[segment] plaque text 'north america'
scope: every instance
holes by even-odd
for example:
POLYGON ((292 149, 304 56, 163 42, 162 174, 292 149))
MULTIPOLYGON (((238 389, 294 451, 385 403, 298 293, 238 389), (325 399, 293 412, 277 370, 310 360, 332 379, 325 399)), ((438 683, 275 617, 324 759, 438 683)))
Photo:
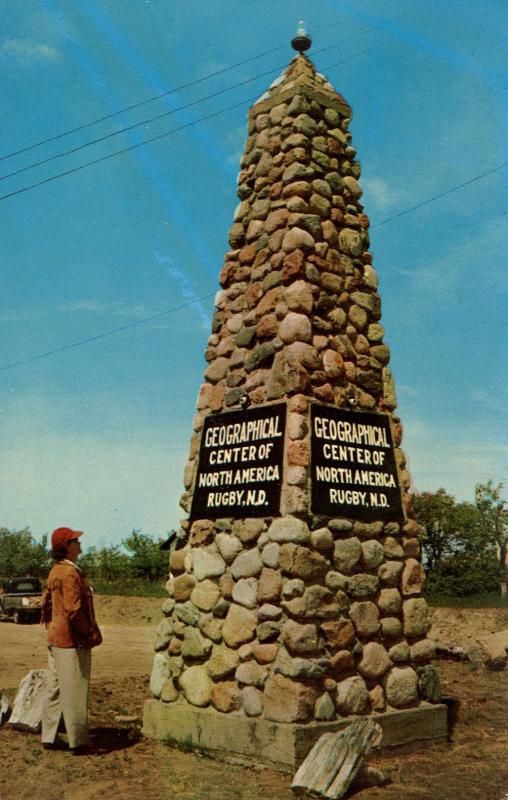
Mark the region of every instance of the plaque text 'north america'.
POLYGON ((276 405, 210 415, 205 419, 191 511, 191 519, 206 518, 275 516, 279 514, 282 473, 286 404, 276 405))

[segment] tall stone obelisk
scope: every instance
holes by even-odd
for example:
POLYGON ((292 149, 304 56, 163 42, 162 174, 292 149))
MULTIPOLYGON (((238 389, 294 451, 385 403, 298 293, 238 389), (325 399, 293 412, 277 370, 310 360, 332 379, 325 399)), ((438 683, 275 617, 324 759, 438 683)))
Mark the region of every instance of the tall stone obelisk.
POLYGON ((360 167, 348 128, 352 113, 349 106, 301 51, 249 112, 249 133, 239 175, 239 204, 234 214, 206 356, 208 364, 199 396, 182 503, 190 518, 182 523, 178 548, 171 555, 171 576, 158 632, 151 688, 155 699, 146 702, 144 729, 148 735, 169 736, 219 753, 237 753, 280 766, 294 767, 322 732, 342 727, 351 716, 374 714, 383 728, 386 745, 446 735, 446 708, 439 703, 433 644, 427 637, 431 616, 421 592, 424 577, 419 557, 418 527, 411 514, 410 481, 400 444, 402 433, 382 325, 378 281, 369 250, 368 219, 361 204, 360 167))

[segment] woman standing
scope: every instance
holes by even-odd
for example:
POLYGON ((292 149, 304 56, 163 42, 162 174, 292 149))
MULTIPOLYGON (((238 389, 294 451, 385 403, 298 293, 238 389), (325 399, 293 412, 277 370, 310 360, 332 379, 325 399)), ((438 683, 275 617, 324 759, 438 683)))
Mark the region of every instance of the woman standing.
POLYGON ((56 563, 50 571, 42 601, 42 621, 48 630, 48 664, 49 676, 42 719, 42 744, 48 749, 55 747, 58 725, 63 714, 70 749, 76 754, 86 752, 88 741, 88 700, 91 666, 91 649, 102 642, 102 637, 95 618, 91 588, 75 563, 82 549, 79 539, 84 533, 62 526, 54 531, 51 538, 52 556, 56 563))

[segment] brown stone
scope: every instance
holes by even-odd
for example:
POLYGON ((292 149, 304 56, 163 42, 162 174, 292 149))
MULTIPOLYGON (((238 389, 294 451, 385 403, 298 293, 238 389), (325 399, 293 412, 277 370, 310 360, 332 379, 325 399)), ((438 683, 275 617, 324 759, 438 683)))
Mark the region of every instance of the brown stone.
POLYGON ((318 692, 314 687, 306 685, 277 674, 269 677, 265 685, 264 700, 264 714, 267 719, 277 722, 305 722, 312 718, 314 707, 318 692))
POLYGON ((196 583, 195 578, 191 575, 183 574, 176 577, 174 581, 174 599, 178 602, 182 602, 188 600, 196 583))
POLYGON ((282 631, 282 640, 288 651, 294 655, 309 655, 313 654, 319 649, 318 644, 318 633, 316 625, 312 624, 300 624, 292 620, 288 620, 283 626, 282 631))
POLYGON ((185 549, 175 550, 170 553, 170 557, 169 562, 170 566, 170 570, 173 574, 177 575, 185 571, 185 566, 184 564, 186 555, 188 551, 185 547, 185 549))
POLYGON ((271 643, 264 644, 258 643, 253 643, 252 650, 254 657, 258 663, 263 664, 272 663, 276 658, 279 648, 277 644, 271 643))
POLYGON ((355 638, 355 631, 351 621, 344 619, 339 619, 337 620, 329 620, 321 624, 320 628, 324 633, 329 645, 340 648, 347 648, 355 638))
POLYGON ((305 581, 309 581, 322 580, 329 567, 329 562, 320 554, 312 551, 305 547, 291 543, 281 545, 279 557, 281 569, 292 576, 301 578, 305 581))
POLYGON ((259 317, 271 311, 274 311, 278 303, 282 296, 283 290, 281 286, 270 288, 263 296, 256 307, 256 311, 259 317))
POLYGON ((304 367, 299 363, 297 358, 286 352, 281 352, 276 354, 266 385, 266 397, 269 401, 281 398, 291 393, 304 391, 308 382, 308 374, 304 367))
POLYGON ((276 335, 279 325, 279 321, 275 314, 267 314, 260 319, 256 327, 256 336, 261 339, 266 338, 272 338, 276 335))
POLYGON ((214 534, 214 526, 212 521, 208 520, 198 520, 192 524, 189 542, 190 546, 196 546, 208 544, 212 541, 214 534))
POLYGON ((330 659, 330 665, 334 675, 337 677, 354 669, 354 660, 350 650, 340 650, 333 655, 330 659))
POLYGON ((377 685, 373 688, 369 692, 370 703, 373 711, 380 712, 384 711, 386 707, 386 703, 382 686, 377 685))
POLYGON ((363 636, 373 636, 380 630, 379 612, 375 604, 370 601, 354 602, 350 609, 350 615, 358 635, 363 636))
POLYGON ((332 387, 328 382, 319 386, 313 387, 313 395, 320 401, 324 403, 334 403, 335 395, 332 387))
POLYGON ((243 247, 240 251, 238 255, 239 260, 241 265, 245 265, 252 264, 255 258, 256 254, 256 248, 254 244, 250 244, 243 247))
POLYGON ((264 225, 264 229, 268 234, 272 234, 276 230, 284 226, 286 223, 288 215, 288 211, 284 208, 280 208, 273 211, 269 213, 265 221, 264 225))
POLYGON ((251 641, 254 637, 257 621, 255 614, 242 606, 232 604, 229 609, 227 616, 222 629, 223 638, 227 645, 234 648, 245 642, 251 641))
POLYGON ((365 678, 379 680, 388 670, 393 665, 384 647, 380 644, 376 642, 369 642, 364 646, 361 660, 358 665, 358 670, 365 678))
POLYGON ((211 690, 211 704, 219 711, 225 713, 229 713, 240 709, 242 705, 242 693, 234 681, 216 683, 211 690))
POLYGON ((260 603, 269 602, 277 602, 280 596, 282 585, 282 581, 278 571, 264 567, 259 578, 257 598, 260 603))
POLYGON ((304 440, 298 440, 289 443, 287 449, 288 466, 308 466, 310 462, 310 446, 308 442, 304 440))
POLYGON ((220 577, 218 585, 224 598, 231 598, 234 582, 233 578, 231 573, 227 572, 220 577))
POLYGON ((406 560, 401 579, 401 590, 404 597, 421 593, 425 580, 425 573, 421 564, 415 558, 410 558, 406 560))

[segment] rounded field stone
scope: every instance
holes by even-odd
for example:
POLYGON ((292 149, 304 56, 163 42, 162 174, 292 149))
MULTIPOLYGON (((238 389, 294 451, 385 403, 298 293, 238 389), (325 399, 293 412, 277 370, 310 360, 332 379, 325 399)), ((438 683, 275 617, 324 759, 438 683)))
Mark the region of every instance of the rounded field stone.
POLYGON ((406 667, 394 667, 390 672, 386 680, 385 687, 386 697, 389 704, 396 708, 402 708, 410 706, 418 699, 418 677, 416 673, 410 666, 406 667))
POLYGON ((336 693, 336 704, 339 711, 344 715, 355 714, 363 714, 368 712, 370 705, 369 694, 364 680, 359 676, 353 676, 338 683, 336 693))
POLYGON ((192 666, 184 671, 179 678, 179 684, 188 702, 195 706, 202 707, 207 706, 210 702, 212 685, 204 666, 192 666))
POLYGON ((241 644, 249 641, 253 639, 257 623, 257 618, 255 614, 242 606, 235 604, 231 604, 222 629, 222 633, 225 643, 231 647, 237 647, 241 644))
POLYGON ((384 647, 376 642, 369 642, 364 646, 361 660, 358 666, 358 670, 365 678, 378 680, 385 674, 392 665, 392 663, 384 647))

